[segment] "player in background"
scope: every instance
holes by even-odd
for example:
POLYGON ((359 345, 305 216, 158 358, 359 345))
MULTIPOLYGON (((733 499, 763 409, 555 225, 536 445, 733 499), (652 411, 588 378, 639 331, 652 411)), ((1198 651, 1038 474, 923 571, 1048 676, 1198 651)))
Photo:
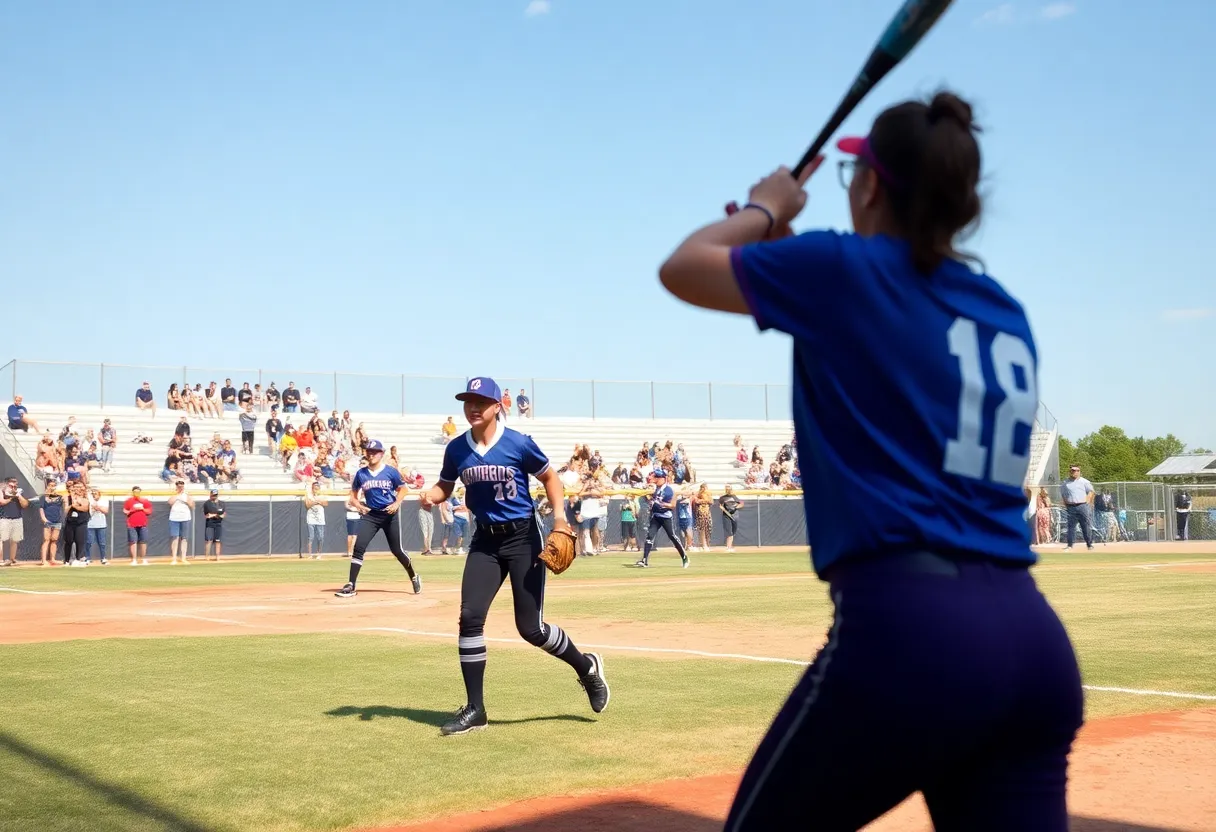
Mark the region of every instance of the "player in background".
POLYGON ((825 645, 780 712, 742 779, 726 830, 861 829, 917 790, 922 792, 937 830, 1066 832, 1067 759, 1082 718, 1082 690, 1075 654, 1061 621, 1035 585, 1023 487, 1037 402, 1037 353, 1025 311, 994 279, 971 269, 956 243, 980 217, 981 156, 970 105, 943 91, 929 101, 902 102, 878 115, 868 136, 838 142, 854 232, 812 231, 795 235, 789 226, 807 202, 803 186, 823 158, 810 164, 800 182, 783 168, 754 185, 746 208, 689 236, 660 269, 660 280, 671 293, 695 306, 752 316, 760 327, 792 335, 794 417, 813 568, 829 587, 836 613, 825 645))
MULTIPOLYGON (((587 694, 593 712, 600 713, 607 707, 610 696, 600 655, 580 652, 562 629, 542 620, 547 569, 539 559, 544 543, 535 505, 529 491, 529 476, 541 481, 550 504, 561 505, 564 484, 532 438, 506 427, 501 420, 502 394, 493 379, 483 377, 471 379, 465 392, 459 394, 470 429, 447 444, 438 483, 424 495, 430 503, 441 504, 449 499, 459 479, 465 486, 467 505, 476 522, 462 579, 458 651, 468 701, 440 731, 443 736, 462 734, 488 725, 483 692, 487 656, 484 629, 487 613, 504 580, 510 577, 516 627, 522 638, 572 666, 587 694)), ((571 531, 565 519, 557 515, 554 521, 556 530, 571 531)))
POLYGON ((676 531, 673 525, 673 510, 676 504, 676 498, 674 490, 667 482, 666 470, 656 467, 652 473, 652 480, 654 484, 654 491, 648 499, 649 509, 649 524, 644 546, 642 558, 634 565, 643 568, 648 567, 649 556, 656 538, 660 529, 664 531, 674 546, 681 559, 683 568, 689 568, 689 559, 680 535, 676 531))
POLYGON ((401 475, 395 468, 384 464, 384 446, 377 440, 369 440, 365 449, 368 464, 357 472, 353 479, 347 506, 358 511, 361 516, 351 556, 349 580, 335 595, 339 597, 352 597, 356 595, 356 583, 367 547, 378 533, 384 532, 390 550, 410 577, 414 593, 421 593, 421 581, 414 569, 411 560, 401 545, 399 509, 407 493, 407 487, 401 475))

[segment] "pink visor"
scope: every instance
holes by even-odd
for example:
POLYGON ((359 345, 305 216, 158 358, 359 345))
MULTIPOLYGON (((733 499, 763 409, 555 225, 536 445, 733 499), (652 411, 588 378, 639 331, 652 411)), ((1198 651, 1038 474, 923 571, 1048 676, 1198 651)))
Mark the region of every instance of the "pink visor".
POLYGON ((892 176, 887 170, 877 159, 871 147, 868 137, 845 137, 837 141, 837 148, 842 152, 860 158, 872 169, 876 172, 881 180, 890 187, 895 187, 899 185, 899 180, 892 176))

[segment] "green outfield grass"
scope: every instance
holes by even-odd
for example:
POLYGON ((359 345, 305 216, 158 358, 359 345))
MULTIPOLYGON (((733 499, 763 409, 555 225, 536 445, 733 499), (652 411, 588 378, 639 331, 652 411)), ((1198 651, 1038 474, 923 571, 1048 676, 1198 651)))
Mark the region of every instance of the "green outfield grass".
MULTIPOLYGON (((739 660, 661 659, 605 650, 613 691, 612 708, 595 718, 567 667, 536 650, 492 645, 487 681, 492 730, 468 737, 440 740, 436 728, 464 699, 452 643, 393 635, 326 634, 103 640, 0 646, 0 687, 6 704, 0 738, 0 827, 55 832, 74 830, 327 830, 403 822, 537 796, 735 770, 743 764, 802 668, 739 660)), ((1036 576, 1070 628, 1087 684, 1216 695, 1216 574, 1134 569, 1134 563, 1205 560, 1194 556, 1102 555, 1049 555, 1036 576)), ((627 620, 661 634, 664 625, 746 626, 759 634, 752 654, 800 659, 810 655, 788 655, 791 630, 817 639, 831 618, 824 585, 809 575, 804 553, 746 553, 700 556, 686 573, 670 553, 649 571, 624 568, 633 558, 604 557, 579 561, 567 575, 553 579, 545 614, 578 637, 580 620, 627 620), (698 577, 807 573, 805 578, 716 583, 698 577), (562 592, 561 583, 589 580, 606 584, 562 592), (784 634, 785 649, 764 643, 763 633, 784 634)), ((274 583, 341 585, 347 564, 337 557, 330 562, 286 561, 73 570, 16 569, 0 572, 0 586, 34 590, 107 590, 274 583)), ((1089 716, 1207 706, 1213 702, 1092 692, 1087 703, 1089 716)), ((429 586, 456 585, 464 559, 439 558, 419 560, 429 586)), ((391 559, 375 559, 364 570, 364 584, 404 584, 404 573, 391 559)), ((501 597, 490 616, 509 616, 508 598, 501 597)))

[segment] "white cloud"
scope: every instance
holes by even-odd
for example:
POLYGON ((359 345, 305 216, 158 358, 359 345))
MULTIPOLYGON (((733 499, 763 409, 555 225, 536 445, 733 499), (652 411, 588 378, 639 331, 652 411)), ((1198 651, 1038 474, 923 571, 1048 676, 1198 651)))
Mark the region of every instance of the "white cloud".
POLYGON ((525 16, 530 17, 543 15, 551 12, 551 5, 550 0, 530 0, 524 12, 525 16))
POLYGON ((1076 5, 1070 2, 1056 2, 1040 8, 1040 15, 1043 19, 1050 20, 1057 20, 1073 14, 1077 11, 1076 5))
POLYGON ((1198 320, 1216 316, 1216 309, 1195 307, 1197 308, 1189 308, 1171 309, 1163 311, 1161 315, 1163 320, 1170 321, 1198 320))
POLYGON ((976 20, 976 25, 985 26, 994 26, 1007 25, 1013 23, 1015 18, 1015 8, 1013 3, 1005 3, 987 11, 976 20))

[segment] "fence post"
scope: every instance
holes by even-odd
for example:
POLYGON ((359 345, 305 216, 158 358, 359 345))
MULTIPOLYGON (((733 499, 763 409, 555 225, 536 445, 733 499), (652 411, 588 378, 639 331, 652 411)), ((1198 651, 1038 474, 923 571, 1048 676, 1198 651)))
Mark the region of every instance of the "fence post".
POLYGON ((268 515, 268 557, 273 556, 273 495, 267 495, 268 515))
POLYGON ((12 399, 17 395, 17 366, 18 362, 15 358, 12 363, 12 399))
POLYGON ((401 374, 401 415, 404 416, 405 414, 405 374, 401 374))
POLYGON ((530 399, 531 407, 529 416, 534 418, 536 414, 536 399, 535 378, 531 378, 530 381, 532 392, 530 399))
POLYGON ((182 379, 183 389, 187 383, 188 367, 183 365, 182 370, 183 370, 182 379))
POLYGON ((595 385, 595 381, 593 378, 590 383, 591 385, 591 417, 594 421, 596 417, 596 406, 595 385))
POLYGON ((708 392, 709 420, 713 421, 713 399, 712 382, 707 382, 707 388, 708 392))
POLYGON ((757 548, 762 548, 762 528, 761 507, 764 500, 757 498, 755 501, 757 517, 757 548))
POLYGON ((769 386, 766 382, 763 386, 764 388, 764 404, 765 420, 770 421, 769 410, 769 386))
POLYGON ((104 409, 104 362, 99 365, 99 408, 104 409))
POLYGON ((655 382, 651 380, 650 385, 651 414, 651 420, 655 420, 655 382))
POLYGON ((333 409, 340 410, 339 404, 338 381, 338 374, 335 370, 333 374, 333 409))

